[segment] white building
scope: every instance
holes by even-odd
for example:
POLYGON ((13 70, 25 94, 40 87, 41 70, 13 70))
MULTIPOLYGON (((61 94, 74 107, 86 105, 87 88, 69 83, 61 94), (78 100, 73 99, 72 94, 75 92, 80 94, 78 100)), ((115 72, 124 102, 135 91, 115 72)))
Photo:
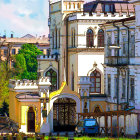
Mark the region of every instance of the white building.
POLYGON ((109 110, 114 110, 119 109, 134 108, 139 111, 140 107, 140 96, 139 94, 140 90, 139 85, 140 87, 140 48, 139 50, 140 42, 140 30, 139 32, 140 24, 139 16, 140 14, 139 10, 140 8, 140 3, 137 1, 135 1, 135 13, 136 13, 134 17, 125 18, 123 19, 110 22, 104 24, 105 30, 105 35, 106 39, 105 46, 105 84, 106 82, 105 88, 105 92, 107 96, 107 100, 113 105, 108 106, 109 110))

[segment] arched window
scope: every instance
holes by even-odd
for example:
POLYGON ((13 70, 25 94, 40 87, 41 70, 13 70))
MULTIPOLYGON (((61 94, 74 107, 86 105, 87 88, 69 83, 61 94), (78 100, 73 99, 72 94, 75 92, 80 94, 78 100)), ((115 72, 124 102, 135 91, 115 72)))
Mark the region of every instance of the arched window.
POLYGON ((90 75, 90 80, 92 84, 91 84, 90 88, 90 92, 93 93, 101 93, 101 74, 96 70, 94 70, 90 75))
POLYGON ((94 110, 94 113, 100 113, 101 111, 99 107, 100 106, 96 106, 94 110))
POLYGON ((78 9, 82 8, 81 7, 81 4, 79 2, 77 5, 78 9))
POLYGON ((69 1, 69 9, 71 9, 71 3, 69 1))
POLYGON ((57 90, 57 73, 52 69, 50 69, 50 70, 46 72, 45 76, 49 77, 50 79, 51 86, 50 87, 50 91, 54 91, 57 90))
POLYGON ((104 47, 104 32, 101 28, 98 32, 98 47, 104 47))
POLYGON ((92 29, 88 29, 86 36, 87 43, 87 47, 93 47, 94 45, 94 34, 92 29))
POLYGON ((75 3, 73 3, 73 7, 75 10, 75 3))

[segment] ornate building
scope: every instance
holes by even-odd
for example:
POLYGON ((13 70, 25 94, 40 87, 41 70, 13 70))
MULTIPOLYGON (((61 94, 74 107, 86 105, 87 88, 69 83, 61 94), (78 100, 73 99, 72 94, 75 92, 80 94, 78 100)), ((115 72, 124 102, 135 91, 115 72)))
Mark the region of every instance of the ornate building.
MULTIPOLYGON (((133 1, 129 1, 134 4, 135 4, 135 16, 126 18, 119 20, 108 22, 102 25, 102 27, 105 27, 105 60, 105 93, 107 96, 107 100, 110 104, 108 106, 108 110, 129 110, 133 109, 132 113, 133 112, 140 114, 140 94, 139 96, 140 89, 139 87, 140 83, 140 22, 139 18, 140 12, 140 1, 136 0, 133 1)), ((127 133, 129 134, 133 134, 136 132, 140 132, 140 126, 134 123, 127 129, 127 133)), ((126 123, 130 124, 132 120, 131 120, 133 116, 132 115, 126 123)), ((139 114, 137 118, 137 124, 139 124, 140 116, 139 114)))
MULTIPOLYGON (((104 92, 104 53, 104 43, 105 39, 104 34, 104 28, 100 28, 100 24, 107 22, 125 18, 129 16, 134 16, 134 6, 126 1, 94 1, 84 4, 84 1, 80 0, 64 0, 62 1, 50 1, 49 23, 50 35, 50 43, 51 53, 45 56, 38 56, 39 71, 41 76, 49 76, 52 84, 50 87, 50 95, 53 90, 56 94, 53 98, 55 99, 56 95, 60 98, 62 98, 65 94, 65 98, 69 99, 73 98, 74 100, 76 94, 78 98, 79 96, 78 103, 76 100, 75 104, 77 109, 74 113, 83 112, 100 112, 108 110, 108 106, 109 102, 106 101, 106 95, 104 92), (60 85, 66 80, 66 86, 69 90, 64 92, 63 89, 60 93, 60 85), (81 104, 80 108, 77 107, 80 103, 81 104)), ((54 100, 54 107, 52 111, 52 115, 51 118, 53 118, 52 123, 54 127, 50 127, 51 131, 61 126, 62 128, 73 125, 71 122, 67 122, 67 111, 60 104, 67 104, 67 102, 64 98, 63 100, 57 101, 54 100), (62 111, 56 111, 56 106, 57 103, 57 109, 62 111), (64 121, 59 120, 63 119, 64 121)))
MULTIPOLYGON (((39 120, 37 122, 41 132, 45 133, 60 130, 60 131, 69 130, 73 130, 77 120, 77 116, 76 113, 85 112, 102 112, 110 109, 109 108, 110 102, 106 100, 106 95, 104 91, 105 84, 104 83, 104 45, 106 41, 105 38, 105 31, 104 27, 100 27, 100 24, 117 20, 120 20, 129 16, 130 17, 134 16, 134 6, 126 1, 94 1, 84 4, 84 1, 80 0, 63 0, 59 1, 50 1, 49 21, 50 37, 50 44, 51 52, 46 53, 48 55, 38 56, 38 70, 41 77, 49 77, 51 85, 48 87, 50 91, 45 95, 46 91, 42 91, 42 85, 41 88, 42 94, 44 93, 44 97, 48 97, 47 103, 42 104, 46 109, 44 120, 41 124, 39 120)), ((25 115, 22 119, 27 118, 27 109, 29 112, 33 112, 33 106, 37 106, 37 105, 32 105, 33 100, 25 100, 27 96, 25 94, 23 98, 24 103, 20 102, 17 106, 21 108, 27 104, 27 108, 19 113, 19 117, 21 113, 25 115), (28 108, 31 106, 32 108, 28 108)), ((40 95, 36 97, 36 104, 38 104, 38 109, 38 114, 42 112, 41 107, 41 102, 39 102, 41 96, 39 88, 40 86, 38 83, 38 87, 36 87, 38 95, 40 95)), ((24 126, 19 125, 20 127, 24 127, 24 132, 30 132, 27 128, 28 124, 27 119, 24 122, 24 126)), ((17 93, 15 100, 21 101, 18 96, 19 93, 20 92, 25 92, 21 90, 17 93)), ((18 119, 17 122, 21 123, 21 118, 18 119)), ((38 115, 38 119, 41 120, 41 116, 38 115)), ((34 93, 29 95, 33 98, 34 93)), ((35 90, 32 88, 31 92, 35 90)), ((36 131, 38 129, 33 129, 36 131)))

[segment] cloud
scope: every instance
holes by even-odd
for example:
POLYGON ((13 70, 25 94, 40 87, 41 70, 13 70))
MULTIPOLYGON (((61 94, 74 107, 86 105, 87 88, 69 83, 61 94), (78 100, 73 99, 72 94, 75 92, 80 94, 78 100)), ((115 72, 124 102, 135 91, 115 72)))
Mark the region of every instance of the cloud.
POLYGON ((2 34, 4 30, 6 30, 8 35, 8 32, 13 31, 16 36, 22 36, 28 33, 34 35, 38 34, 38 36, 45 34, 47 35, 48 33, 48 24, 47 26, 48 14, 49 12, 47 7, 48 5, 48 3, 46 3, 46 0, 9 0, 5 0, 10 2, 9 4, 5 4, 5 2, 0 1, 0 10, 1 8, 0 16, 1 20, 0 33, 2 34))

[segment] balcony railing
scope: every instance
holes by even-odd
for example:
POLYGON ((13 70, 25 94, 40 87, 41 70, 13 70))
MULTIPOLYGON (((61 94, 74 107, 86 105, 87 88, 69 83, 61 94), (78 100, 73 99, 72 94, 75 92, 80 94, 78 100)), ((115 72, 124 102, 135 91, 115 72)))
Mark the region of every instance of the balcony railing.
POLYGON ((109 66, 123 66, 128 65, 128 57, 124 56, 126 57, 122 56, 108 56, 110 57, 106 57, 106 61, 105 64, 109 66))
POLYGON ((86 76, 79 76, 78 83, 79 84, 91 84, 90 79, 90 77, 86 76))

